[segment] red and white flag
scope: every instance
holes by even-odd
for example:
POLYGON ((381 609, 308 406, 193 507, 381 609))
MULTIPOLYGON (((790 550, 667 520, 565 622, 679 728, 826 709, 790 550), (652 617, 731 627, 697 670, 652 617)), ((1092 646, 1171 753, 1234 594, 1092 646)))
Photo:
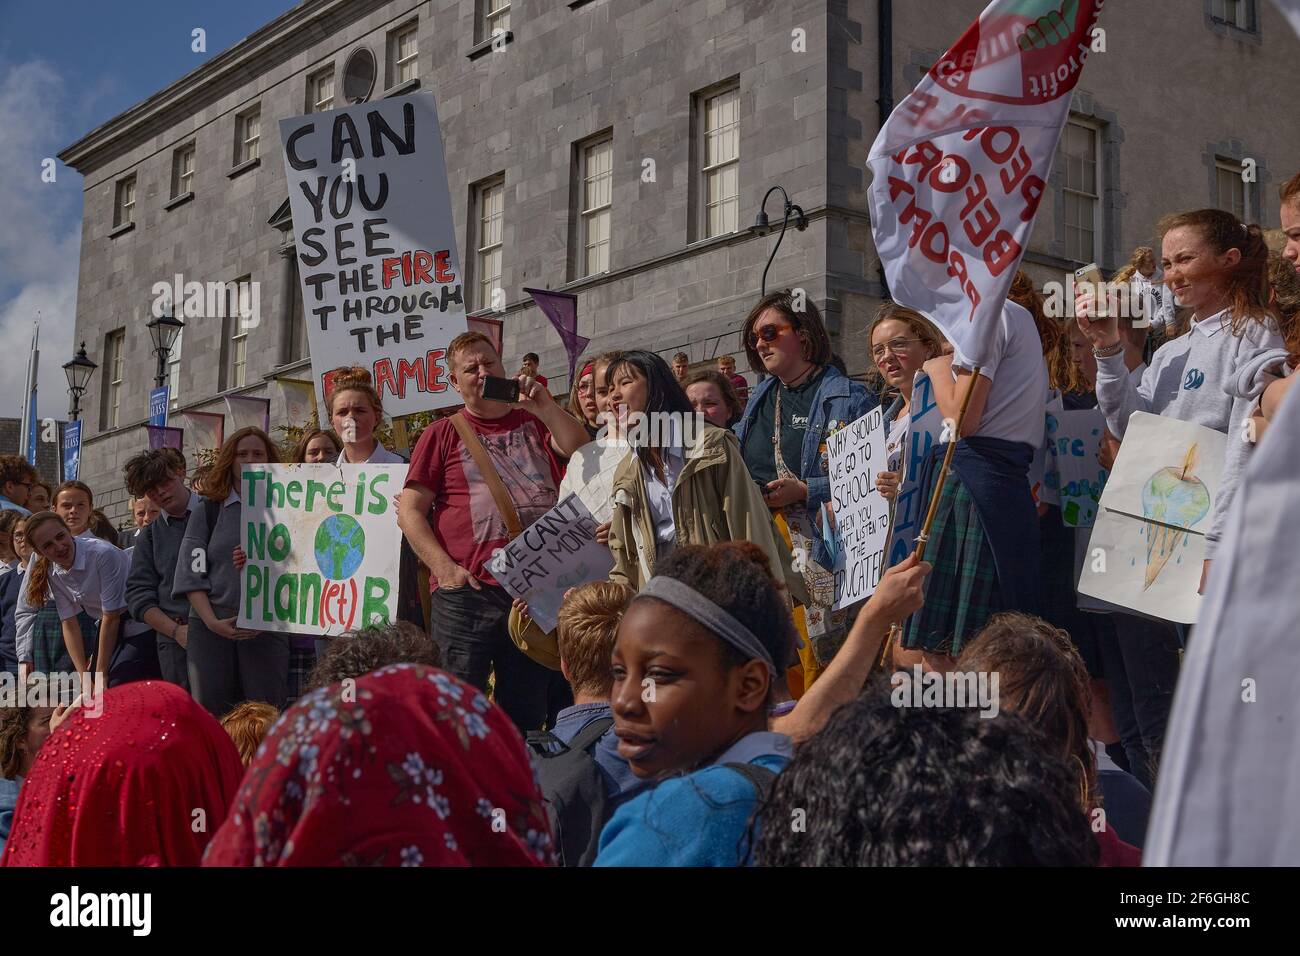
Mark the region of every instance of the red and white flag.
POLYGON ((894 300, 930 315, 969 362, 980 365, 991 358, 1002 306, 1025 248, 1050 171, 1055 149, 1068 115, 1071 96, 1091 47, 1104 0, 994 0, 891 114, 874 143, 868 161, 874 177, 870 190, 873 236, 894 300))

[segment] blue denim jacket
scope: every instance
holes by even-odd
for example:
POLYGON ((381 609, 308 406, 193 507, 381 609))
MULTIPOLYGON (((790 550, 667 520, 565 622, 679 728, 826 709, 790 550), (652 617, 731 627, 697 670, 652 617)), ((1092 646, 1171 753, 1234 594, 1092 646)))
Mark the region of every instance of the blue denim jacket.
MULTIPOLYGON (((828 366, 815 394, 808 428, 805 434, 799 468, 800 477, 808 486, 807 507, 810 520, 815 525, 817 512, 830 498, 829 476, 822 466, 821 447, 832 422, 838 427, 856 420, 879 404, 877 395, 860 383, 850 379, 833 366, 828 366)), ((753 389, 741 421, 734 428, 743 449, 747 432, 759 407, 778 380, 769 375, 753 389)), ((829 557, 824 544, 819 535, 812 558, 820 564, 828 564, 829 557)))

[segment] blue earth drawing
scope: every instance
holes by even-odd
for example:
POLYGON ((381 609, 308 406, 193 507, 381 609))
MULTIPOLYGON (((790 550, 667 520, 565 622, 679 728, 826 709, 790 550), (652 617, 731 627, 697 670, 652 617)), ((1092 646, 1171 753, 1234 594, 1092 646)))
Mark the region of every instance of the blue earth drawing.
POLYGON ((363 529, 355 519, 345 514, 335 514, 324 519, 318 528, 315 538, 314 547, 316 561, 323 575, 330 580, 342 580, 352 577, 361 565, 365 554, 365 537, 363 529))
POLYGON ((1167 467, 1154 474, 1142 490, 1142 505, 1144 516, 1150 520, 1142 530, 1147 539, 1147 561, 1144 590, 1152 585, 1180 545, 1186 545, 1189 536, 1187 532, 1209 513, 1211 505, 1210 493, 1204 483, 1189 472, 1192 451, 1183 468, 1167 467))

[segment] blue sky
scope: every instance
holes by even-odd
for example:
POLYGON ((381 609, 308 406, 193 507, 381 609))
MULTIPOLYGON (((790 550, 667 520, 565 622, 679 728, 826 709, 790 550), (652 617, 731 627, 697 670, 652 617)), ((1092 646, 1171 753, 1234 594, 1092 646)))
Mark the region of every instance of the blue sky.
POLYGON ((33 325, 39 310, 41 331, 40 414, 63 418, 67 410, 66 382, 61 367, 72 355, 81 213, 82 176, 58 163, 55 182, 42 182, 42 162, 106 121, 195 68, 295 5, 285 0, 0 0, 0 219, 0 351, 7 363, 0 375, 0 418, 20 415, 24 373, 33 325), (206 52, 193 52, 192 30, 205 30, 206 52))

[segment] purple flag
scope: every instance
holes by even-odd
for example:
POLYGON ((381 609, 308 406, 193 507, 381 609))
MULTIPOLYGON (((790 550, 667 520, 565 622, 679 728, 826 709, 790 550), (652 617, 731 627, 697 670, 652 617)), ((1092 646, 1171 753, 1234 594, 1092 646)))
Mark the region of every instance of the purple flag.
POLYGON ((183 429, 163 426, 147 425, 150 449, 155 450, 163 448, 171 448, 181 452, 183 444, 183 429))
POLYGON ((523 288, 525 292, 529 293, 560 335, 568 356, 570 381, 573 378, 578 358, 589 343, 589 339, 578 334, 577 329, 577 296, 572 294, 527 288, 523 288))

